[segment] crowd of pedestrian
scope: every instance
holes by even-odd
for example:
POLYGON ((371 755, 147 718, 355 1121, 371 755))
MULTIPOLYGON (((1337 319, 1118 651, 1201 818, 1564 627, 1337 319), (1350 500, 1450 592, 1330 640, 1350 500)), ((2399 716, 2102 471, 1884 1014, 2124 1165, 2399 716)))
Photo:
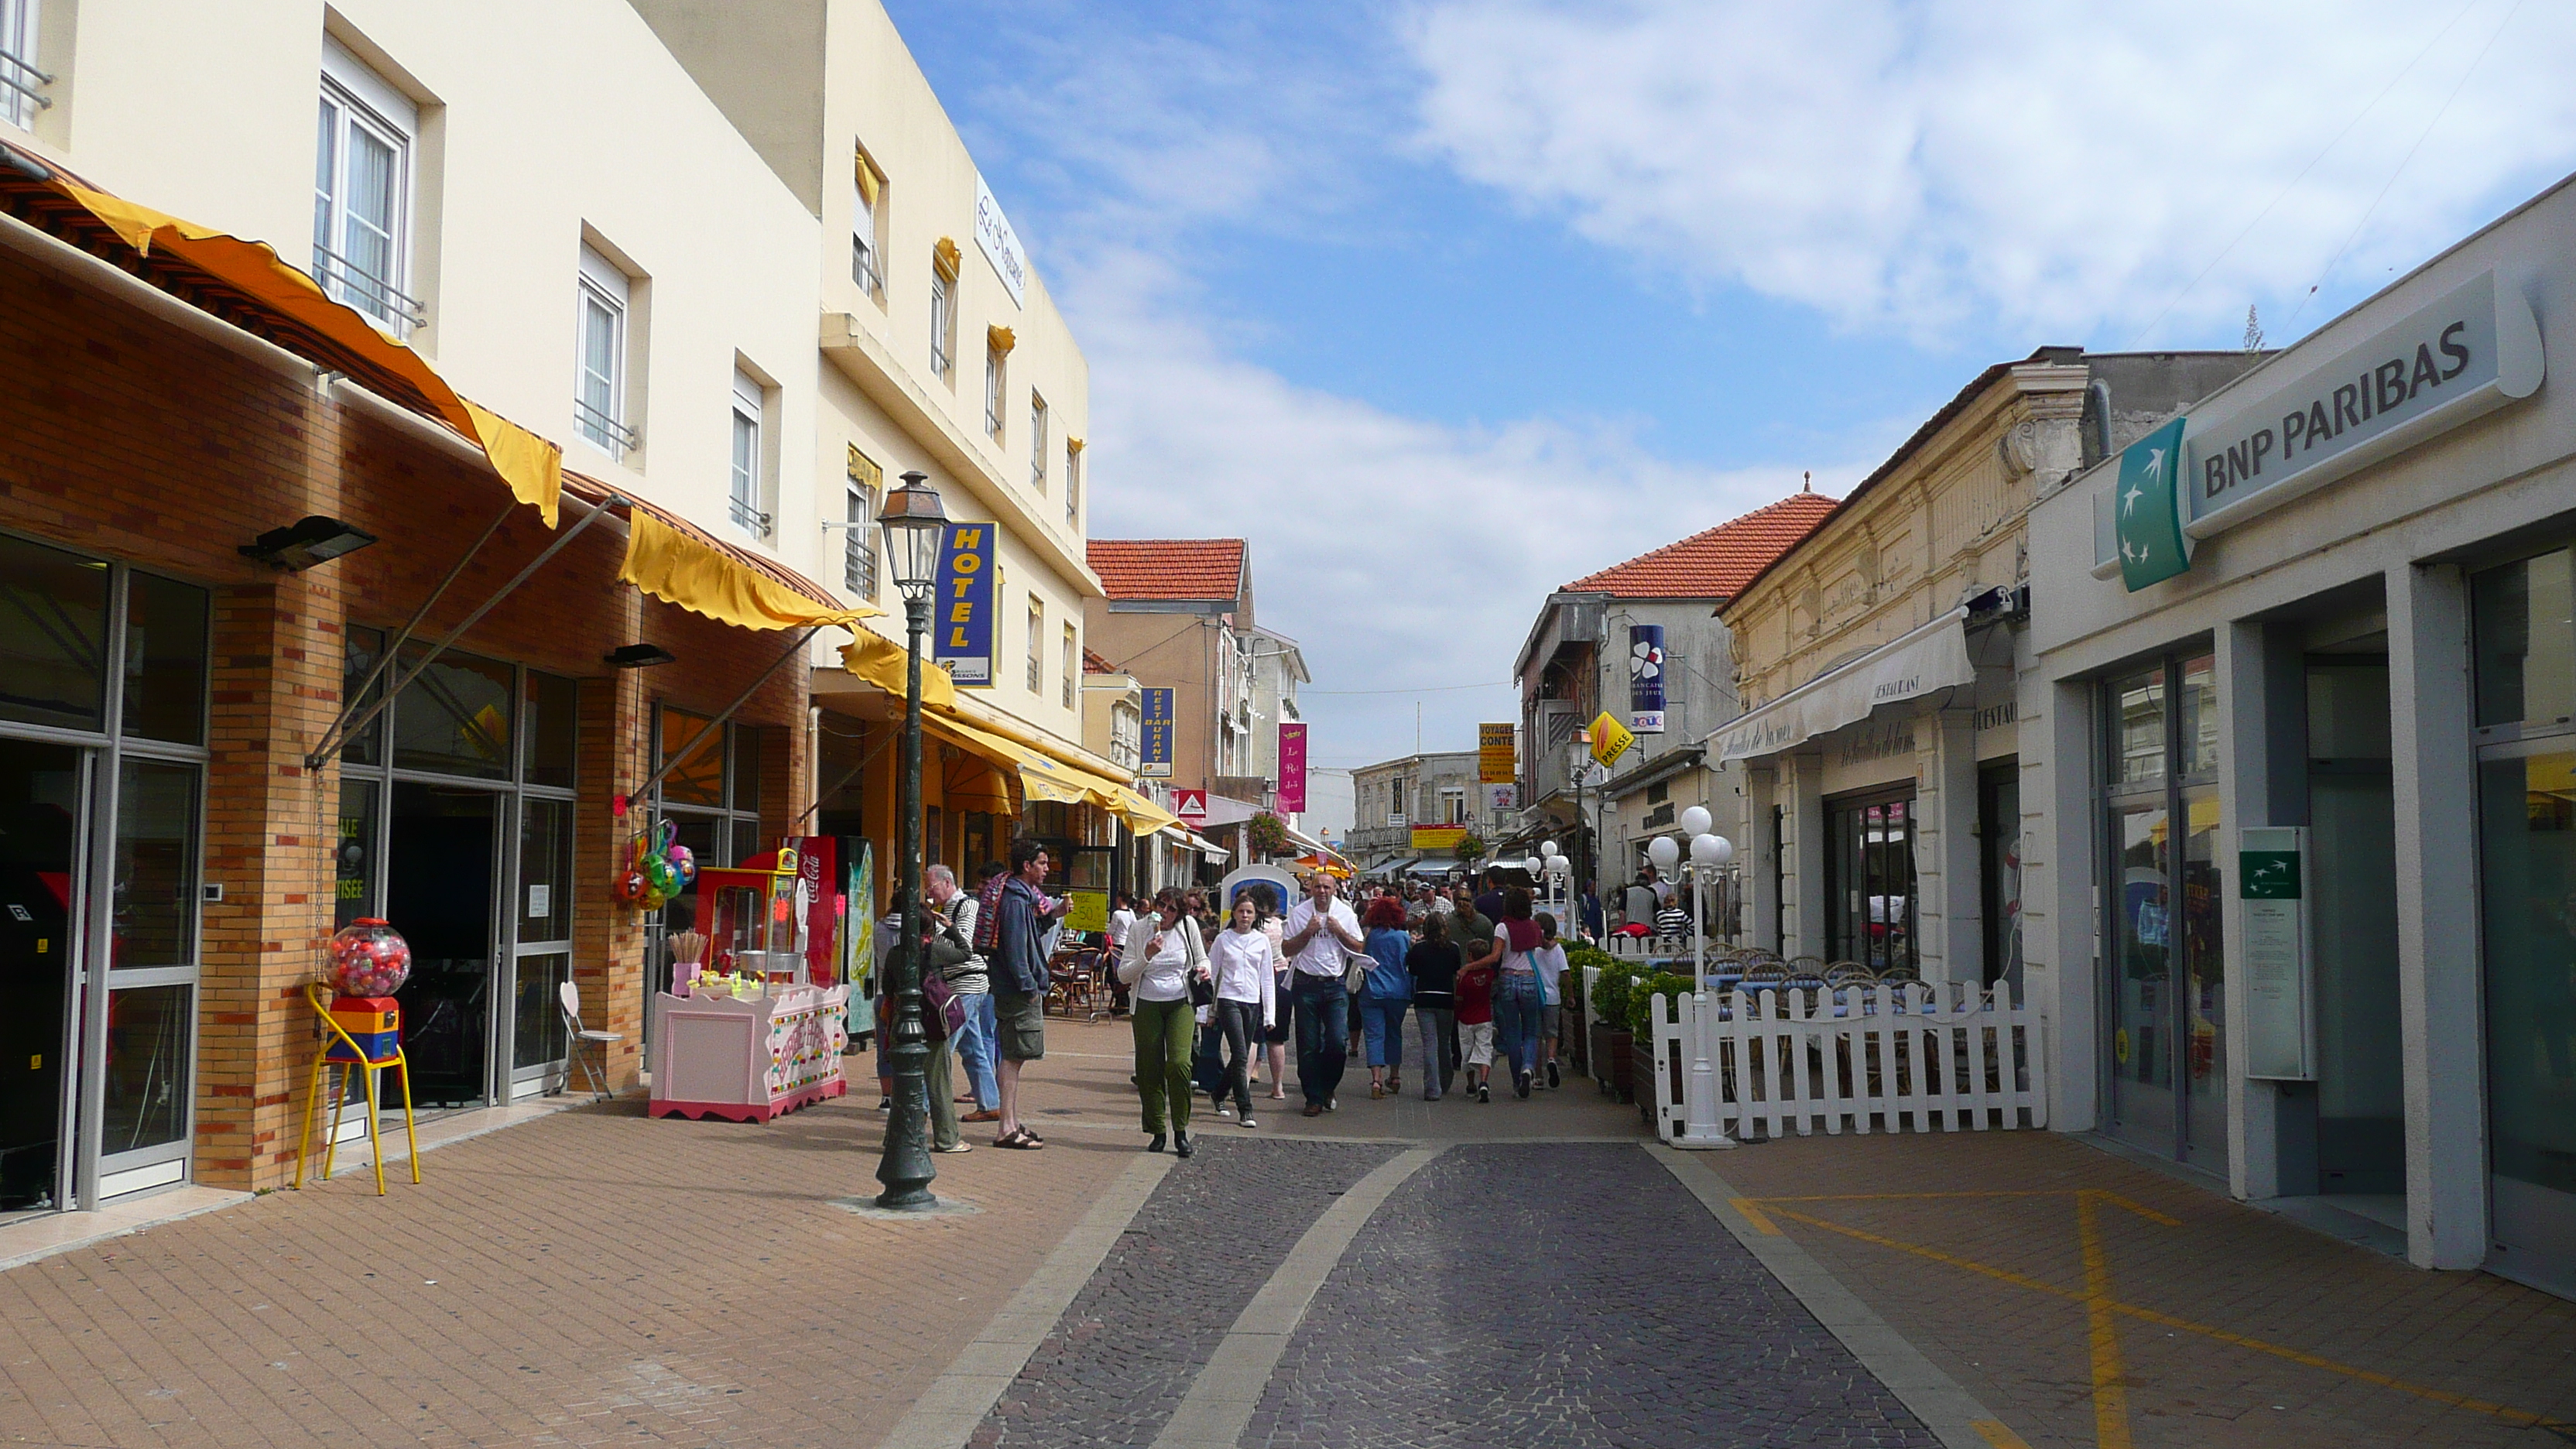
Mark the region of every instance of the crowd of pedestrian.
MULTIPOLYGON (((1256 1101, 1289 1101, 1291 1045, 1296 1101, 1307 1118, 1335 1112, 1351 1058, 1364 1061, 1372 1101, 1404 1092, 1409 1016, 1414 1080, 1427 1103, 1457 1094, 1490 1103, 1498 1064, 1513 1098, 1560 1085, 1561 979, 1567 963, 1559 922, 1497 873, 1461 884, 1363 884, 1351 901, 1334 875, 1318 870, 1301 878, 1302 899, 1286 905, 1266 883, 1243 888, 1224 913, 1199 889, 1167 888, 1147 900, 1115 895, 1104 935, 1112 1013, 1129 1019, 1141 1126, 1150 1150, 1193 1156, 1192 1123, 1201 1093, 1224 1121, 1256 1129, 1256 1101)), ((966 1152, 965 1124, 992 1124, 996 1148, 1042 1151, 1046 1142, 1019 1114, 1021 1070, 1044 1056, 1048 959, 1069 904, 1044 892, 1049 856, 1037 842, 1023 842, 966 888, 947 866, 931 866, 924 881, 925 1012, 933 1049, 926 1073, 933 1150, 966 1152)), ((903 939, 909 903, 897 892, 878 932, 881 964, 903 939)), ((889 1103, 894 1091, 884 1031, 878 1033, 880 1087, 889 1103)))

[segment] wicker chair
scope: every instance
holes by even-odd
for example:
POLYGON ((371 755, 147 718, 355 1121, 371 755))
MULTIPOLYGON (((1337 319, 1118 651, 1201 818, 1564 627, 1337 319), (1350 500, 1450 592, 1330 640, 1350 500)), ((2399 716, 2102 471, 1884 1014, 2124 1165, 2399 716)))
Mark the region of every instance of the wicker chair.
POLYGON ((1836 988, 1874 984, 1881 978, 1863 963, 1846 960, 1832 963, 1824 967, 1823 978, 1827 986, 1836 988))

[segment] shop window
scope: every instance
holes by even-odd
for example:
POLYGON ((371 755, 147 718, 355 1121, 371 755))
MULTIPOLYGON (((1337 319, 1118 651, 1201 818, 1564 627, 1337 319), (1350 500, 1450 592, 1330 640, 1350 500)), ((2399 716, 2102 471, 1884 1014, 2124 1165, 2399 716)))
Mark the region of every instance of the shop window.
POLYGON ((2115 682, 2111 691, 2117 749, 2118 784, 2125 787, 2150 784, 2163 778, 2166 759, 2165 682, 2162 668, 2115 682))
POLYGON ((2513 725, 2535 726, 2563 723, 2576 714, 2576 553, 2562 549, 2477 573, 2471 581, 2475 669, 2476 723, 2483 728, 2513 725))
MULTIPOLYGON (((383 655, 387 637, 379 630, 351 624, 344 630, 344 659, 341 689, 344 701, 355 698, 361 712, 383 696, 386 683, 380 679, 359 695, 359 687, 375 670, 383 655)), ((388 724, 381 712, 363 727, 349 733, 341 758, 345 765, 382 765, 381 742, 388 724)))
POLYGON ((194 965, 198 908, 197 871, 200 767, 194 764, 127 758, 120 764, 114 860, 112 967, 119 970, 194 965))
POLYGON ((414 141, 420 121, 416 104, 338 43, 324 39, 316 166, 312 274, 330 296, 365 315, 399 339, 427 321, 424 308, 408 291, 414 141))
POLYGON ((587 243, 580 248, 577 287, 577 366, 575 408, 577 432, 615 461, 622 462, 640 443, 627 418, 627 332, 632 283, 626 273, 587 243))
POLYGON ((0 536, 0 719, 93 732, 101 727, 110 576, 109 565, 38 544, 0 536))
MULTIPOLYGON (((393 764, 403 769, 504 780, 513 775, 513 709, 516 691, 515 671, 506 663, 450 651, 440 655, 400 694, 395 703, 393 764)), ((406 673, 417 668, 426 648, 416 644, 407 646, 398 669, 406 673)))
POLYGON ((356 919, 381 914, 377 903, 377 852, 380 781, 372 777, 344 776, 340 791, 332 861, 334 877, 334 928, 345 927, 356 919))
POLYGON ((578 684, 571 679, 529 669, 526 678, 524 734, 529 744, 524 779, 528 785, 567 789, 574 787, 577 758, 578 684))
POLYGON ((205 589, 136 572, 129 579, 122 728, 129 737, 193 746, 204 743, 204 711, 208 656, 209 595, 205 589))
POLYGON ((721 741, 711 741, 689 753, 691 745, 712 725, 705 717, 666 707, 660 713, 660 758, 656 764, 678 760, 661 778, 659 789, 665 802, 721 809, 725 806, 724 783, 726 754, 721 741))
POLYGON ((194 1024, 194 987, 185 983, 116 988, 109 997, 101 1152, 108 1155, 186 1141, 189 1135, 191 1038, 194 1024))
POLYGON ((1845 798, 1826 801, 1826 953, 1832 961, 1855 961, 1875 971, 1920 972, 1915 873, 1915 803, 1910 788, 1900 793, 1845 798))

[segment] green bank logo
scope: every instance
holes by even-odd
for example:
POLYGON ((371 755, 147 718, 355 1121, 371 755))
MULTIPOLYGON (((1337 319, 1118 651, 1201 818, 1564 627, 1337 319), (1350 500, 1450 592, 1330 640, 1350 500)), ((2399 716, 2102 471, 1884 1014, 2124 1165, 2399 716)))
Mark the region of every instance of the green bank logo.
POLYGON ((2182 443, 2186 419, 2176 418, 2133 444, 2123 452, 2114 500, 2115 529, 2121 573, 2126 589, 2133 592, 2185 572, 2190 564, 2181 524, 2176 482, 2182 467, 2182 443))

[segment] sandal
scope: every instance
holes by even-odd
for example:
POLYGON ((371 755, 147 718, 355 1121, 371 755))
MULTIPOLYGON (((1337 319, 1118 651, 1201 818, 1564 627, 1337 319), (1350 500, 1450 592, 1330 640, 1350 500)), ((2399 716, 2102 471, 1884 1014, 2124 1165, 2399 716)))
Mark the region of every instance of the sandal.
POLYGON ((1010 1134, 997 1138, 993 1145, 998 1148, 1018 1150, 1042 1150, 1043 1144, 1023 1128, 1010 1134))

